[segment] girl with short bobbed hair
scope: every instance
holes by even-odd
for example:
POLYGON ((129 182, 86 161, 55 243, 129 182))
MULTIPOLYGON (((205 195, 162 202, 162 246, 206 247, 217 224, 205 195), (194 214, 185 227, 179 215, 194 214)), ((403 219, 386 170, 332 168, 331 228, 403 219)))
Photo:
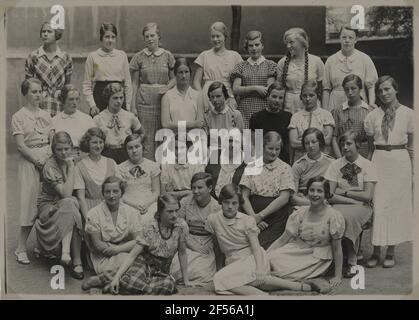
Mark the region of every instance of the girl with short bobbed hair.
POLYGON ((145 144, 148 146, 144 156, 151 160, 155 160, 155 151, 157 144, 155 137, 156 132, 162 127, 161 112, 161 101, 163 95, 176 85, 176 81, 173 69, 175 62, 173 54, 160 46, 161 34, 157 23, 147 23, 142 30, 143 37, 146 48, 135 54, 130 62, 130 68, 133 90, 132 109, 138 116, 144 126, 144 130, 147 134, 145 144))
POLYGON ((86 218, 88 211, 103 201, 103 192, 101 191, 101 187, 106 179, 111 176, 114 176, 116 172, 116 162, 112 159, 101 155, 102 154, 106 137, 103 131, 99 128, 89 128, 80 140, 80 148, 82 152, 87 153, 87 156, 81 159, 76 166, 76 173, 74 187, 80 206, 80 210, 84 218, 86 218))
POLYGON ((176 282, 170 272, 170 266, 175 255, 177 252, 182 272, 184 285, 189 287, 188 276, 188 264, 186 252, 186 238, 188 234, 188 228, 186 224, 182 219, 178 219, 176 215, 179 208, 179 203, 177 199, 169 194, 158 197, 157 206, 157 210, 153 217, 144 220, 136 238, 134 246, 125 260, 116 272, 109 272, 108 276, 102 273, 97 276, 90 279, 84 285, 84 289, 88 289, 92 287, 104 287, 104 291, 114 294, 170 295, 177 292, 176 286, 176 282), (108 277, 112 274, 112 280, 108 277))
POLYGON ((249 128, 253 131, 257 129, 262 129, 264 133, 271 131, 275 131, 279 133, 283 141, 284 145, 280 154, 280 159, 287 163, 290 163, 289 154, 289 137, 288 128, 292 114, 284 110, 285 89, 280 82, 276 81, 268 87, 266 98, 267 105, 266 108, 251 115, 249 123, 249 128))
POLYGON ((52 137, 51 147, 53 155, 46 163, 43 170, 42 190, 38 198, 38 218, 35 223, 36 234, 42 255, 56 255, 61 254, 60 262, 65 266, 70 268, 71 276, 81 281, 84 276, 82 264, 80 256, 82 223, 78 201, 72 195, 74 189, 75 173, 75 169, 74 160, 71 156, 72 148, 72 141, 70 135, 64 131, 59 131, 52 137))
MULTIPOLYGON (((209 216, 220 211, 221 207, 215 199, 211 197, 211 192, 213 188, 212 176, 204 172, 199 172, 194 174, 191 180, 191 188, 192 194, 187 196, 180 201, 180 209, 178 213, 178 217, 183 219, 187 222, 189 229, 189 234, 186 240, 188 263, 188 272, 190 284, 194 286, 203 286, 207 285, 211 282, 216 271, 216 259, 217 253, 212 235, 205 229, 205 225, 209 216)), ((171 268, 171 272, 176 279, 181 280, 180 264, 174 259, 171 268)), ((221 258, 219 264, 222 264, 221 258)))
POLYGON ((289 136, 291 151, 291 163, 293 163, 305 154, 302 145, 302 136, 305 130, 309 128, 317 128, 323 132, 326 144, 325 152, 329 154, 331 151, 331 146, 333 131, 335 124, 332 114, 328 111, 321 108, 318 102, 321 92, 318 82, 312 81, 307 81, 302 85, 300 97, 304 107, 304 109, 292 115, 289 126, 289 136))
POLYGON ((85 226, 86 238, 90 251, 90 258, 92 262, 93 268, 97 276, 93 276, 83 283, 82 288, 86 290, 93 286, 97 286, 103 283, 111 281, 118 268, 124 263, 135 244, 135 240, 138 235, 141 228, 141 220, 137 211, 129 206, 124 204, 121 200, 125 192, 126 182, 115 176, 109 176, 104 181, 101 187, 104 200, 88 212, 85 226))
POLYGON ((388 246, 383 267, 390 268, 395 265, 394 253, 396 244, 412 240, 412 224, 413 210, 412 205, 413 189, 412 182, 413 140, 415 112, 400 103, 397 96, 398 90, 397 82, 390 76, 386 75, 379 78, 375 85, 378 108, 370 112, 365 118, 364 125, 369 143, 369 153, 368 157, 377 168, 378 182, 374 197, 374 220, 372 232, 372 243, 374 247, 374 252, 367 264, 368 267, 376 267, 380 260, 380 252, 381 246, 388 246))
POLYGON ((309 205, 310 203, 307 194, 307 184, 310 179, 317 176, 323 176, 334 159, 323 152, 326 145, 323 132, 316 128, 309 128, 304 131, 302 138, 302 143, 303 147, 306 152, 303 156, 294 163, 292 167, 295 186, 297 191, 291 198, 292 204, 300 206, 301 205, 309 205))
POLYGON ((44 22, 41 27, 40 32, 40 38, 43 44, 42 46, 31 53, 26 60, 25 65, 25 78, 35 78, 41 81, 42 93, 42 99, 40 103, 40 108, 46 110, 53 118, 60 110, 61 104, 58 98, 61 90, 65 85, 70 83, 73 70, 73 64, 70 55, 60 49, 57 43, 64 31, 60 29, 53 28, 49 22, 44 22))
POLYGON ((373 163, 360 155, 359 150, 361 146, 361 139, 359 133, 354 130, 347 130, 339 139, 339 144, 341 149, 342 157, 332 162, 329 167, 324 176, 330 183, 332 195, 334 196, 329 199, 329 203, 342 214, 345 219, 346 226, 343 244, 347 259, 347 267, 344 272, 344 276, 349 278, 355 275, 352 270, 353 266, 357 265, 357 254, 359 246, 359 237, 362 231, 362 226, 370 220, 372 213, 372 208, 371 204, 374 197, 374 190, 377 183, 382 183, 378 179, 376 169, 373 163))
POLYGON ((347 130, 352 129, 359 133, 359 136, 362 141, 360 149, 360 154, 364 157, 368 157, 368 147, 367 136, 364 127, 364 121, 367 115, 372 109, 363 99, 361 95, 363 84, 361 78, 354 74, 348 74, 343 80, 342 84, 347 100, 340 105, 336 107, 331 111, 335 121, 335 126, 333 134, 332 143, 334 153, 337 158, 341 157, 340 149, 339 147, 338 138, 344 134, 347 130))
POLYGON ((345 230, 345 221, 340 212, 328 205, 327 201, 331 195, 329 182, 321 176, 310 178, 307 185, 309 205, 300 207, 289 216, 284 234, 267 250, 271 268, 271 274, 282 279, 300 281, 303 290, 308 284, 312 291, 320 291, 319 287, 309 280, 325 275, 333 262, 334 265, 334 276, 330 280, 331 288, 339 285, 342 280, 342 262, 343 258, 341 241, 345 230))
MULTIPOLYGON (((283 233, 287 219, 291 211, 291 207, 289 204, 289 199, 295 191, 295 188, 292 171, 290 166, 278 158, 282 147, 282 140, 280 135, 276 131, 271 131, 264 134, 263 141, 263 165, 261 173, 257 175, 246 175, 246 170, 240 182, 244 200, 243 208, 246 213, 254 218, 261 232, 259 236, 259 240, 262 247, 266 249, 283 233)), ((245 168, 250 170, 256 164, 252 163, 245 168)))
POLYGON ((83 91, 90 109, 91 116, 95 116, 106 108, 108 104, 108 100, 103 95, 104 88, 110 83, 120 83, 123 87, 125 102, 122 107, 130 111, 132 94, 131 78, 129 70, 128 58, 125 52, 115 48, 118 34, 116 26, 111 23, 106 22, 101 24, 99 32, 99 39, 102 45, 99 49, 88 54, 86 61, 83 85, 83 91))
POLYGON ((174 72, 176 79, 176 85, 165 94, 162 98, 161 104, 162 108, 161 111, 162 127, 177 131, 179 121, 186 121, 186 129, 203 128, 204 126, 204 111, 201 105, 198 104, 198 91, 194 90, 190 85, 191 75, 191 68, 186 58, 177 58, 174 67, 174 72))
POLYGON ((48 112, 40 109, 42 90, 42 82, 34 78, 24 79, 21 85, 21 92, 25 99, 24 106, 12 116, 11 126, 13 135, 17 148, 19 156, 17 162, 17 176, 19 224, 20 228, 17 247, 14 253, 18 263, 25 264, 30 263, 27 253, 27 248, 26 243, 37 216, 37 198, 40 191, 40 173, 49 156, 49 140, 52 135, 51 126, 51 118, 48 112))
POLYGON ((343 79, 347 76, 351 74, 359 76, 364 86, 360 88, 360 94, 364 102, 372 108, 375 107, 376 96, 374 90, 374 85, 378 78, 377 70, 374 63, 368 55, 356 49, 358 30, 346 26, 342 26, 339 36, 342 49, 327 58, 325 65, 325 73, 323 83, 323 108, 330 111, 341 106, 346 101, 345 92, 343 89, 343 79))
POLYGON ((284 110, 293 114, 304 109, 300 96, 302 84, 308 81, 314 81, 319 83, 319 88, 321 88, 324 75, 324 64, 318 56, 313 55, 308 53, 309 47, 309 39, 307 33, 301 28, 291 28, 284 33, 283 39, 287 49, 287 53, 285 57, 281 58, 278 63, 277 79, 286 89, 286 93, 284 106, 284 110))
POLYGON ((73 142, 73 156, 78 160, 82 157, 82 153, 80 151, 80 141, 85 132, 89 129, 97 126, 90 116, 79 110, 80 102, 80 94, 78 89, 74 85, 68 84, 63 87, 60 94, 59 99, 63 107, 63 111, 59 112, 52 120, 52 128, 54 131, 65 131, 70 134, 73 142))
POLYGON ((144 157, 143 136, 139 134, 131 134, 126 137, 124 143, 124 149, 128 156, 128 159, 117 166, 117 175, 127 183, 126 191, 122 199, 124 203, 129 205, 137 210, 140 215, 144 215, 151 216, 156 210, 156 202, 160 194, 160 177, 161 171, 159 165, 155 162, 144 157))
POLYGON ((245 128, 249 128, 249 120, 253 114, 267 107, 267 99, 266 101, 268 87, 274 82, 277 74, 277 64, 271 60, 267 60, 262 54, 264 48, 263 37, 261 31, 249 31, 245 38, 245 48, 250 56, 247 60, 240 63, 235 66, 231 73, 230 79, 233 84, 233 91, 235 95, 240 96, 238 107, 243 116, 245 128))
POLYGON ((236 65, 243 61, 240 55, 235 51, 226 49, 225 42, 228 37, 228 29, 224 23, 219 21, 213 23, 210 28, 210 35, 212 47, 211 49, 203 51, 194 62, 197 66, 194 77, 193 84, 195 89, 202 92, 200 96, 200 102, 203 106, 204 111, 207 112, 213 107, 207 96, 208 86, 214 81, 220 81, 225 85, 228 91, 228 99, 227 104, 234 109, 237 109, 237 104, 234 98, 230 82, 230 75, 236 65))
POLYGON ((226 265, 214 275, 214 285, 216 293, 221 294, 252 295, 267 295, 266 291, 271 291, 285 289, 299 291, 312 291, 312 286, 294 281, 285 280, 272 276, 270 272, 270 266, 268 257, 265 251, 260 245, 258 239, 259 230, 254 219, 247 215, 238 211, 240 206, 243 201, 239 187, 234 184, 227 184, 221 189, 220 196, 220 203, 222 207, 222 211, 213 214, 209 216, 205 228, 216 237, 220 246, 221 250, 226 256, 226 265))
POLYGON ((121 108, 124 101, 124 90, 122 85, 118 83, 110 83, 103 89, 103 95, 107 102, 107 108, 93 118, 98 128, 103 130, 106 136, 105 145, 103 155, 110 158, 114 159, 116 163, 120 164, 128 158, 124 147, 124 141, 127 136, 133 133, 137 133, 143 136, 144 132, 143 126, 135 115, 121 108))

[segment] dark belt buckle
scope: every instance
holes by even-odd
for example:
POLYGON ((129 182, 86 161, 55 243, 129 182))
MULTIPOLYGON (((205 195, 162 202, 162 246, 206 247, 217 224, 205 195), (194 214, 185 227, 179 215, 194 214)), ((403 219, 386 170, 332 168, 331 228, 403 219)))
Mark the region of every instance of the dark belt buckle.
POLYGON ((389 152, 392 151, 392 146, 390 145, 385 145, 384 148, 384 150, 389 152))

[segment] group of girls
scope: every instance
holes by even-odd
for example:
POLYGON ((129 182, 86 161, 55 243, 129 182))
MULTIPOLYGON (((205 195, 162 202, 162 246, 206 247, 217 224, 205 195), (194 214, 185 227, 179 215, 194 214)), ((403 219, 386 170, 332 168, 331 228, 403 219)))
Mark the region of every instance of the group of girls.
MULTIPOLYGON (((111 292, 170 294, 176 291, 176 281, 183 281, 185 285, 202 285, 213 281, 217 293, 255 294, 277 289, 318 290, 315 284, 305 281, 325 274, 334 261, 334 276, 330 283, 337 286, 342 276, 353 277, 351 266, 356 265, 359 238, 363 225, 373 217, 372 241, 374 251, 366 266, 373 267, 380 263, 380 246, 387 246, 383 267, 394 267, 394 245, 411 240, 412 192, 413 110, 398 103, 398 83, 390 76, 378 77, 374 64, 367 55, 355 49, 357 31, 346 27, 340 32, 341 50, 329 58, 324 65, 320 58, 309 53, 309 38, 302 28, 290 28, 283 36, 288 52, 277 64, 263 57, 263 35, 257 31, 250 31, 244 40, 249 57, 245 62, 237 52, 226 49, 227 27, 221 22, 215 22, 210 29, 213 47, 201 53, 195 61, 196 69, 191 86, 191 69, 185 58, 175 59, 170 52, 160 47, 160 31, 157 24, 149 23, 142 29, 146 48, 135 55, 130 62, 123 51, 115 49, 117 30, 113 24, 105 23, 100 28, 101 48, 89 54, 86 63, 83 91, 90 108, 90 116, 79 111, 80 93, 70 82, 72 70, 71 57, 56 45, 63 32, 44 23, 39 34, 44 44, 27 58, 25 69, 26 77, 20 89, 27 103, 12 117, 12 132, 21 155, 18 166, 20 234, 15 256, 19 263, 30 264, 25 243, 34 225, 38 242, 36 251, 39 256, 60 259, 61 263, 69 267, 74 278, 84 279, 83 265, 92 267, 97 276, 87 279, 84 288, 100 286, 111 292), (252 164, 190 164, 160 165, 153 161, 156 147, 155 134, 160 127, 176 130, 178 121, 186 121, 186 129, 264 129, 263 168, 259 175, 245 174, 252 164), (83 243, 87 253, 83 262, 83 243), (346 259, 342 256, 341 239, 346 259)), ((232 161, 234 137, 229 146, 232 161)), ((173 141, 176 155, 181 145, 173 141)))

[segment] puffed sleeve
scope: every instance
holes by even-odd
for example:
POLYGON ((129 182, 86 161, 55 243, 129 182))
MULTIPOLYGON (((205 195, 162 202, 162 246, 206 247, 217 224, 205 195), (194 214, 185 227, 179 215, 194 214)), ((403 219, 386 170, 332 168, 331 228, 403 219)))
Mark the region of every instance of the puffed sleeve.
POLYGON ((140 70, 141 65, 140 56, 140 52, 139 52, 134 55, 129 64, 129 69, 133 71, 137 71, 140 70))
POLYGON ((243 66, 245 62, 244 63, 240 63, 235 66, 231 73, 230 77, 230 81, 233 82, 237 78, 243 79, 243 66))
POLYGON ((258 235, 260 231, 256 223, 256 221, 253 217, 247 216, 246 219, 245 225, 245 229, 244 231, 246 235, 258 235))
POLYGON ((12 131, 12 135, 14 136, 20 134, 24 135, 24 120, 16 114, 14 116, 13 114, 11 125, 12 131))
POLYGON ((285 164, 285 166, 281 172, 279 191, 285 190, 296 191, 295 186, 293 172, 291 168, 288 164, 285 164))
POLYGON ((323 125, 325 126, 329 125, 330 126, 335 127, 335 121, 332 115, 328 110, 322 109, 323 116, 322 114, 323 121, 323 125))
POLYGON ((324 90, 331 90, 332 88, 330 77, 331 73, 332 63, 332 59, 330 56, 326 61, 325 65, 325 69, 324 74, 323 81, 322 85, 324 90))
POLYGON ((204 66, 205 54, 205 50, 203 53, 202 51, 196 59, 195 59, 194 63, 203 68, 204 66))
POLYGON ((338 163, 339 159, 335 160, 329 165, 329 166, 324 175, 324 178, 330 181, 337 182, 340 176, 338 168, 338 163))
POLYGON ((150 219, 140 227, 138 236, 136 238, 136 243, 142 246, 149 247, 153 240, 151 235, 153 226, 151 223, 154 219, 150 219))
POLYGON ((300 163, 299 162, 295 162, 292 167, 293 176, 295 188, 296 192, 298 192, 299 188, 300 176, 301 178, 302 171, 302 167, 300 163))
POLYGON ((374 117, 373 117, 375 113, 373 110, 372 112, 368 113, 365 119, 364 120, 364 129, 368 137, 369 136, 374 136, 374 126, 373 121, 374 123, 374 117))
POLYGON ((298 111, 297 113, 293 114, 290 121, 288 128, 289 129, 296 129, 298 125, 299 113, 298 111))
POLYGON ((87 213, 85 229, 86 232, 89 233, 101 232, 101 230, 100 226, 97 212, 95 208, 93 208, 87 213))
MULTIPOLYGON (((251 192, 252 194, 255 190, 255 186, 251 175, 248 175, 244 174, 241 179, 240 182, 240 186, 243 186, 249 189, 251 192)), ((245 172, 248 166, 249 168, 249 165, 247 165, 245 170, 245 172)))
POLYGON ((341 213, 335 209, 331 209, 333 212, 330 217, 329 220, 329 230, 331 238, 336 240, 342 238, 345 231, 345 221, 341 213))
POLYGON ((168 51, 167 50, 168 56, 168 65, 170 70, 174 69, 175 59, 172 53, 168 51))
POLYGON ((52 162, 47 162, 43 169, 43 177, 44 181, 51 185, 53 187, 57 186, 59 184, 64 184, 64 178, 62 172, 55 166, 50 163, 52 162))
POLYGON ((365 87, 368 89, 374 87, 374 86, 378 79, 378 74, 375 66, 372 60, 369 56, 365 54, 364 56, 365 70, 365 77, 364 81, 365 83, 365 87))
POLYGON ((307 207, 298 207, 298 209, 292 213, 289 217, 287 221, 285 230, 291 235, 294 237, 298 237, 299 233, 299 229, 303 222, 304 214, 307 207))
POLYGON ((150 173, 151 178, 158 177, 161 173, 161 171, 159 165, 156 163, 151 163, 153 164, 151 168, 150 173))

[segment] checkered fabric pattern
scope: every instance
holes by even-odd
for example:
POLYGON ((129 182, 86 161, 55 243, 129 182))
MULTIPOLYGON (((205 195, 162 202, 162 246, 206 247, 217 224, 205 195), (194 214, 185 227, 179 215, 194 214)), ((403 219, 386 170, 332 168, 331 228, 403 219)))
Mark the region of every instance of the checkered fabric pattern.
MULTIPOLYGON (((261 86, 266 86, 269 77, 276 77, 277 67, 276 63, 270 60, 266 60, 258 65, 252 65, 247 61, 238 64, 233 70, 230 77, 232 83, 237 78, 242 78, 242 86, 252 86, 256 85, 261 86)), ((244 124, 245 128, 249 128, 249 122, 251 115, 267 107, 267 102, 265 97, 260 97, 257 93, 253 93, 247 96, 241 96, 238 105, 238 110, 243 114, 244 124)))
POLYGON ((40 107, 50 113, 51 117, 55 116, 60 109, 60 103, 58 100, 61 88, 66 84, 66 80, 71 76, 73 69, 73 64, 70 55, 60 50, 50 61, 43 50, 40 48, 30 54, 27 59, 25 65, 25 78, 36 78, 40 80, 42 84, 43 97, 43 101, 40 107))
POLYGON ((169 295, 176 292, 176 284, 174 278, 169 273, 170 265, 172 261, 172 258, 162 258, 154 256, 147 252, 143 252, 136 259, 133 264, 121 278, 120 281, 120 288, 121 292, 134 294, 159 295, 169 295))

